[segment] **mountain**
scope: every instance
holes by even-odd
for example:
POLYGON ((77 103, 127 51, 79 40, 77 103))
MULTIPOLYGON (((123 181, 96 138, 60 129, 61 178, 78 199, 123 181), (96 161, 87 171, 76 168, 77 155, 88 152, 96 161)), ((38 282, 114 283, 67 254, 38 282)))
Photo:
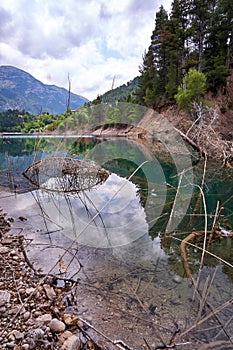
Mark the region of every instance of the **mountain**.
MULTIPOLYGON (((5 111, 9 109, 13 109, 24 110, 35 115, 43 111, 55 114, 60 114, 66 111, 67 107, 68 91, 64 88, 58 87, 54 85, 48 85, 44 84, 25 71, 12 66, 0 66, 0 111, 5 111)), ((70 96, 70 108, 73 110, 81 106, 89 100, 77 94, 71 93, 70 96)))

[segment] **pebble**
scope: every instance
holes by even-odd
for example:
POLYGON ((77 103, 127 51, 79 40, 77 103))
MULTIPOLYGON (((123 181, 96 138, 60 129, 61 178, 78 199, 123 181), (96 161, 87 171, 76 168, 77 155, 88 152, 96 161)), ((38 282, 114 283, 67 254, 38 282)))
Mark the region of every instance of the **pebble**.
POLYGON ((61 348, 61 350, 76 350, 80 347, 81 343, 79 338, 75 335, 73 335, 66 340, 65 341, 61 348))
POLYGON ((21 347, 22 350, 29 350, 30 346, 29 344, 23 344, 21 347))
POLYGON ((29 319, 30 319, 31 314, 30 313, 29 311, 26 311, 23 315, 24 320, 27 321, 29 319))
POLYGON ((49 314, 44 314, 40 316, 36 319, 35 320, 35 321, 37 324, 46 325, 50 323, 52 319, 52 316, 49 314))
POLYGON ((33 336, 34 340, 38 340, 43 338, 44 334, 44 331, 42 329, 38 328, 36 329, 34 329, 33 332, 33 336))
POLYGON ((4 314, 6 312, 7 308, 5 306, 1 306, 3 307, 0 307, 0 314, 4 314))
POLYGON ((35 288, 31 287, 32 288, 26 288, 25 292, 26 292, 27 295, 33 294, 35 292, 35 288))
POLYGON ((10 335, 9 333, 8 340, 11 342, 13 342, 15 339, 14 335, 11 333, 10 335))
POLYGON ((10 300, 11 296, 9 292, 2 290, 0 290, 0 306, 4 306, 6 304, 10 302, 10 300))
POLYGON ((176 275, 172 278, 173 282, 174 282, 178 284, 180 284, 182 281, 182 277, 178 275, 176 275))
POLYGON ((41 312, 37 310, 35 311, 34 312, 34 316, 38 318, 40 315, 41 317, 41 312))
POLYGON ((16 261, 17 260, 19 260, 19 256, 15 255, 11 258, 16 261))
POLYGON ((46 294, 48 298, 52 300, 53 299, 56 297, 56 294, 53 288, 46 284, 43 285, 43 286, 46 294))
POLYGON ((10 248, 4 246, 0 246, 0 254, 4 254, 9 253, 10 249, 10 248))
POLYGON ((66 340, 73 335, 73 333, 67 330, 65 331, 64 332, 60 334, 59 339, 59 343, 62 345, 65 341, 66 340))
POLYGON ((64 314, 63 319, 66 325, 73 325, 77 324, 78 318, 71 314, 64 314))
POLYGON ((59 319, 54 318, 50 321, 49 326, 51 331, 55 333, 60 333, 64 331, 65 329, 65 324, 61 321, 57 320, 59 319))
POLYGON ((20 332, 17 330, 13 330, 12 333, 14 337, 16 340, 20 340, 20 339, 24 338, 24 334, 20 332))

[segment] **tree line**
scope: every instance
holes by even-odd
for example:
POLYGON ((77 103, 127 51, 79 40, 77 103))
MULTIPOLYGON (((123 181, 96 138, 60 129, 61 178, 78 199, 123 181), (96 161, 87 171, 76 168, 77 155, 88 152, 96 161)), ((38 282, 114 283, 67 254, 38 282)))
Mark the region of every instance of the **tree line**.
POLYGON ((35 116, 24 110, 20 110, 14 109, 15 110, 8 109, 10 110, 0 112, 0 132, 24 132, 26 133, 44 131, 52 131, 56 129, 59 124, 66 118, 65 114, 57 115, 50 114, 46 112, 42 112, 40 115, 35 116))
POLYGON ((185 77, 191 69, 194 77, 195 71, 200 75, 195 77, 202 77, 205 81, 205 88, 215 94, 220 89, 224 89, 227 77, 233 64, 233 0, 174 0, 171 5, 171 10, 170 15, 162 5, 156 14, 155 23, 155 27, 152 33, 150 46, 143 56, 143 61, 139 69, 140 74, 138 87, 135 92, 135 102, 155 109, 160 107, 167 103, 175 101, 175 97, 179 96, 181 89, 186 90, 185 77))

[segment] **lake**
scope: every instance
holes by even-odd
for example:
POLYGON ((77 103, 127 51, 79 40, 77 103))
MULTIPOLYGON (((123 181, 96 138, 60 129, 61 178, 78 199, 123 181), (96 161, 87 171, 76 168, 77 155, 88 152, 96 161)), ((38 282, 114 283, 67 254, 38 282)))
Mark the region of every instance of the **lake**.
POLYGON ((121 137, 83 137, 79 136, 5 135, 0 138, 0 206, 14 218, 13 230, 16 234, 22 229, 26 239, 31 242, 27 247, 27 254, 34 265, 45 273, 65 274, 66 278, 80 279, 78 286, 79 314, 114 339, 121 339, 135 349, 145 349, 145 339, 154 347, 162 343, 169 344, 177 330, 177 348, 188 349, 201 349, 200 344, 211 344, 204 349, 225 349, 233 334, 232 317, 233 264, 232 228, 233 224, 233 181, 232 170, 224 168, 215 162, 205 162, 177 136, 167 134, 166 139, 132 139, 121 137), (181 241, 192 232, 196 232, 189 245, 185 246, 186 260, 191 278, 199 283, 194 287, 187 276, 187 269, 183 266, 180 248, 181 241), (203 237, 207 233, 206 248, 209 252, 202 258, 203 237), (33 174, 33 182, 21 174, 29 167, 29 175, 33 174), (58 262, 61 256, 66 267, 65 271, 61 272, 58 262), (214 232, 212 242, 208 237, 214 232), (25 221, 20 221, 19 216, 25 217, 25 221))

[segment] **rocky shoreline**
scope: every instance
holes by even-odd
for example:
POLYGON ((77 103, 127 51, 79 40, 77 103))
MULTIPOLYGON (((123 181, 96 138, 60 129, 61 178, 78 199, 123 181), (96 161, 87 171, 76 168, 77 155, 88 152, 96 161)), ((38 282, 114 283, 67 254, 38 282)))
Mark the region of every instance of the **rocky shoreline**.
POLYGON ((61 280, 54 276, 42 276, 35 272, 28 264, 25 254, 23 236, 21 235, 12 235, 10 228, 10 223, 11 219, 0 208, 0 321, 1 325, 0 330, 0 348, 18 350, 41 349, 80 350, 85 349, 102 349, 92 341, 85 331, 87 327, 80 319, 77 315, 78 310, 75 307, 72 299, 75 298, 73 291, 75 287, 71 281, 61 280))

